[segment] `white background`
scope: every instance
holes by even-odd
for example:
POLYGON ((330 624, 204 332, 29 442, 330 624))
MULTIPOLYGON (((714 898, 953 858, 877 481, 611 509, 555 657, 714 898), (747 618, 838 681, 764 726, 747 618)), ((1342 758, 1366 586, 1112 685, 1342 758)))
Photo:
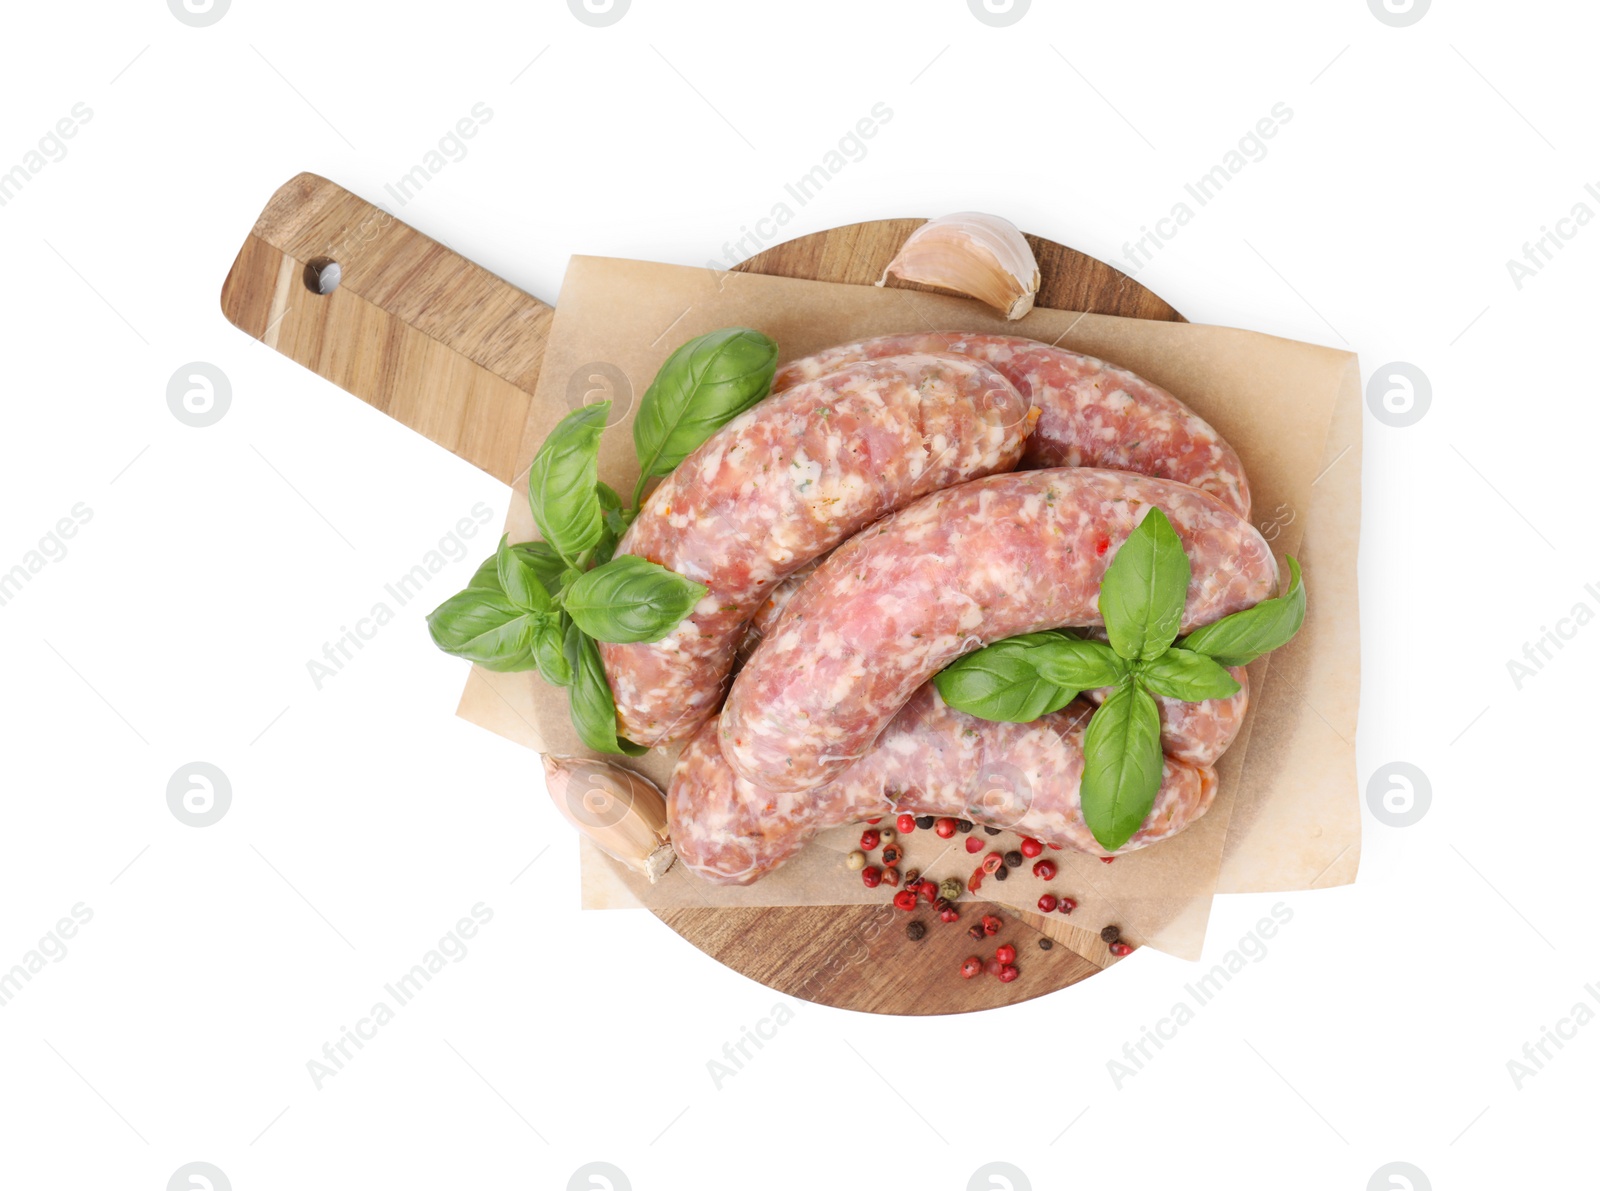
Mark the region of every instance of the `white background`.
MULTIPOLYGON (((1506 1065, 1600 983, 1594 919, 1593 681, 1600 629, 1585 628, 1519 691, 1505 664, 1600 582, 1592 527, 1597 415, 1592 342, 1600 226, 1590 224, 1519 290, 1505 264, 1596 187, 1591 5, 1442 2, 1407 29, 1381 23, 1363 2, 1107 5, 1042 1, 1008 29, 980 24, 962 0, 790 4, 644 0, 608 29, 581 24, 559 0, 441 5, 238 0, 216 25, 188 28, 159 1, 9 5, 0 122, 0 170, 16 165, 80 101, 93 117, 0 211, 7 388, 0 452, 0 571, 17 563, 80 501, 93 517, 1 612, 7 769, 0 843, 0 969, 19 961, 78 902, 94 917, 0 1012, 0 1185, 159 1190, 185 1162, 213 1162, 237 1188, 563 1187, 584 1162, 613 1162, 635 1188, 855 1185, 959 1189, 988 1160, 1014 1162, 1034 1185, 1362 1188, 1384 1162, 1413 1162, 1437 1188, 1595 1185, 1590 1154, 1600 1023, 1586 1026, 1518 1089, 1506 1065), (1361 776, 1403 759, 1432 779, 1432 809, 1409 829, 1368 820, 1360 883, 1334 892, 1222 899, 1211 920, 1208 967, 1280 899, 1294 919, 1247 970, 1119 1091, 1105 1064, 1166 1013, 1201 969, 1151 952, 1063 993, 977 1018, 894 1021, 794 1003, 793 1020, 720 1090, 706 1065, 780 999, 701 955, 647 914, 578 912, 575 846, 532 847, 555 821, 528 753, 452 717, 464 665, 433 650, 414 607, 318 692, 305 665, 479 501, 502 514, 503 487, 228 326, 217 308, 220 283, 255 216, 278 184, 309 168, 376 202, 480 101, 494 118, 399 215, 534 294, 553 300, 572 252, 706 264, 881 100, 894 118, 786 229, 792 235, 862 219, 982 208, 1112 262, 1280 100, 1293 120, 1138 276, 1191 317, 1358 350, 1364 370, 1408 360, 1432 380, 1431 409, 1405 429, 1366 419, 1361 776), (495 915, 454 963, 319 1092, 305 1067, 479 901, 495 915), (221 822, 195 830, 167 811, 168 776, 198 758, 227 772, 234 801, 221 822), (227 416, 198 430, 168 412, 167 380, 190 360, 216 364, 233 384, 227 416)), ((434 582, 440 599, 471 574, 488 540, 434 582)))

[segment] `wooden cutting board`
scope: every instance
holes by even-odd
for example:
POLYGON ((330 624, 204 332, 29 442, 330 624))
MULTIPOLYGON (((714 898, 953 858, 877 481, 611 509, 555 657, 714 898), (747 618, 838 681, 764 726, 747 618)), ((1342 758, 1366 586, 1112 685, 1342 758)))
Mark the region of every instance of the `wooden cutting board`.
MULTIPOLYGON (((302 173, 276 192, 251 230, 222 288, 222 310, 231 323, 509 485, 538 447, 524 435, 553 312, 548 306, 324 178, 302 173), (338 285, 328 289, 331 264, 338 264, 338 285)), ((1098 934, 1056 914, 1019 913, 1008 907, 963 900, 960 925, 944 925, 925 911, 909 916, 886 906, 699 908, 655 911, 658 918, 708 955, 783 994, 856 1011, 915 1015, 965 1012, 1024 1001, 1071 985, 1115 962, 1098 934), (1017 945, 1021 976, 1009 985, 987 977, 962 981, 956 971, 967 954, 990 955, 1000 941, 1017 945), (1007 922, 1000 936, 977 944, 964 930, 986 912, 1007 922), (922 942, 908 940, 905 925, 914 916, 929 926, 922 942)), ((737 266, 742 271, 851 284, 872 284, 921 219, 870 221, 816 233, 771 248, 737 266)), ((1029 235, 1043 275, 1038 306, 1182 322, 1170 305, 1113 267, 1049 240, 1029 235)))

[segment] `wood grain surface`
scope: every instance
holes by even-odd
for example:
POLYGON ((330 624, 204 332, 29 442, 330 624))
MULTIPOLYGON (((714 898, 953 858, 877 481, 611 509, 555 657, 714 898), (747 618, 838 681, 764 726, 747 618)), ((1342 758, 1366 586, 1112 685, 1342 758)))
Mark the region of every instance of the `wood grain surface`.
MULTIPOLYGON (((536 445, 523 439, 552 314, 550 307, 323 178, 303 173, 278 190, 252 229, 223 286, 222 310, 234 325, 507 483, 525 467, 536 445), (317 276, 329 260, 340 264, 341 284, 329 293, 318 292, 317 276)), ((1019 913, 1009 907, 964 899, 959 924, 943 924, 925 907, 909 914, 892 909, 886 887, 884 906, 699 908, 654 911, 673 930, 719 962, 786 995, 854 1011, 908 1015, 961 1013, 1016 1003, 1065 988, 1116 962, 1099 936, 1058 914, 1019 913), (1006 985, 987 975, 964 981, 957 972, 966 955, 990 956, 1003 941, 1017 946, 1020 978, 1006 985), (966 931, 987 912, 1006 921, 999 935, 977 943, 966 931), (914 943, 905 929, 913 918, 925 923, 926 936, 914 943)), ((892 219, 849 225, 776 245, 737 266, 742 271, 851 284, 873 284, 920 219, 892 219)), ((1029 235, 1043 277, 1038 306, 1182 322, 1170 305, 1113 267, 1049 240, 1029 235)), ((927 288, 891 280, 896 287, 927 288)))

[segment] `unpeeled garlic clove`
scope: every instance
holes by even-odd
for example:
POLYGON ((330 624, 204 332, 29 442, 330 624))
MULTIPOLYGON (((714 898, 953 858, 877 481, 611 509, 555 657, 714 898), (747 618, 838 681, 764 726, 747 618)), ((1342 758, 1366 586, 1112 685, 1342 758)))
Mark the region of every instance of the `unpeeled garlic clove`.
POLYGON ((929 221, 914 231, 889 264, 877 285, 884 286, 889 276, 955 291, 977 299, 1003 312, 1008 320, 1020 319, 1031 310, 1042 279, 1037 260, 1025 238, 1013 224, 998 216, 964 211, 929 221))
POLYGON ((676 857, 669 843, 665 799, 658 787, 641 775, 616 765, 587 758, 545 754, 542 758, 549 794, 557 808, 567 820, 609 856, 654 883, 670 869, 676 857))

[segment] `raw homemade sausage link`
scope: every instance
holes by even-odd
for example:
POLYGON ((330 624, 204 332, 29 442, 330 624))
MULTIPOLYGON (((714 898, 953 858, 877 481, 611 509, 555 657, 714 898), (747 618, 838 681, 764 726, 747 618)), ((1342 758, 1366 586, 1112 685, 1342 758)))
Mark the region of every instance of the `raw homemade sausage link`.
POLYGON ((722 750, 738 775, 767 790, 794 791, 821 785, 862 755, 919 686, 956 657, 997 639, 1063 625, 1098 625, 1098 584, 1117 550, 1151 507, 1162 507, 1183 542, 1193 570, 1183 619, 1186 630, 1251 606, 1271 594, 1277 571, 1270 549, 1255 529, 1212 497, 1186 485, 1121 472, 1065 468, 986 477, 937 492, 864 531, 834 553, 801 588, 780 622, 752 656, 733 686, 720 721, 722 750))
POLYGON ((859 362, 765 400, 735 419, 699 447, 656 489, 618 545, 617 553, 638 555, 708 586, 708 595, 660 642, 599 646, 624 737, 653 746, 684 739, 717 708, 743 626, 779 581, 860 529, 926 493, 1015 466, 1036 414, 1005 378, 986 363, 955 355, 914 354, 859 362))
POLYGON ((1022 465, 1027 468, 1078 466, 1111 468, 1177 480, 1211 493, 1247 520, 1250 515, 1250 494, 1243 467, 1234 451, 1213 428, 1169 392, 1131 372, 1094 358, 1021 337, 948 332, 893 335, 840 346, 787 364, 777 374, 774 391, 809 380, 856 361, 915 351, 947 351, 982 359, 998 368, 1040 411, 1040 421, 1028 445, 1022 465))
MULTIPOLYGON (((681 753, 668 792, 668 826, 675 850, 690 870, 716 884, 747 885, 783 864, 821 830, 899 811, 962 817, 1097 856, 1107 856, 1083 821, 1079 790, 1083 766, 1082 738, 1091 708, 1081 701, 1031 724, 991 723, 945 707, 932 684, 925 684, 889 725, 871 752, 826 785, 801 793, 766 792, 737 777, 718 751, 715 720, 706 724, 681 753)), ((1154 806, 1141 828, 1116 854, 1140 849, 1176 834, 1208 811, 1218 787, 1215 772, 1168 759, 1154 806)))

